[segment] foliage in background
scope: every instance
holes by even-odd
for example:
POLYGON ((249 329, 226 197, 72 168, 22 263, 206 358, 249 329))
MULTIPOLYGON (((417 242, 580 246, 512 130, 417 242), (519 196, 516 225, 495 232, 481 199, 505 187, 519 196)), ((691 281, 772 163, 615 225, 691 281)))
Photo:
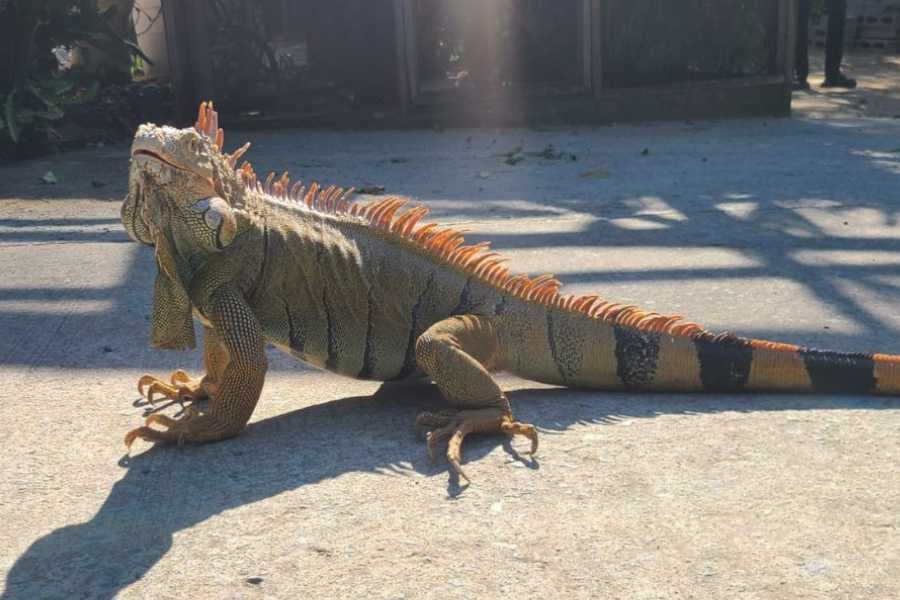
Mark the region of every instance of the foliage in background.
POLYGON ((680 0, 648 0, 638 3, 627 0, 606 0, 616 17, 615 26, 611 27, 604 43, 603 75, 605 84, 611 88, 617 88, 690 81, 699 81, 773 74, 777 69, 776 60, 778 21, 778 4, 769 0, 680 0))
POLYGON ((210 58, 218 91, 226 103, 243 108, 251 107, 278 92, 282 84, 281 72, 275 52, 269 41, 272 36, 266 25, 264 16, 265 2, 240 0, 208 0, 209 17, 208 24, 210 58))
POLYGON ((55 133, 54 124, 64 117, 66 107, 90 101, 96 96, 100 81, 128 81, 132 66, 132 56, 138 55, 147 61, 126 31, 122 32, 123 9, 130 12, 131 2, 105 2, 106 8, 100 9, 96 0, 0 0, 0 77, 0 153, 17 156, 38 152, 51 143, 55 133), (102 61, 93 60, 90 70, 80 66, 64 71, 54 51, 61 48, 104 56, 102 61))

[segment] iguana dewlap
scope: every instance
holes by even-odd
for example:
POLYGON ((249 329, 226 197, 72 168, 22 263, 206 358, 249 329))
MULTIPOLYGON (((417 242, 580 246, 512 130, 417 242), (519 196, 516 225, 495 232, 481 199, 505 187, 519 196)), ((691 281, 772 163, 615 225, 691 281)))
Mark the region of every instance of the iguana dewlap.
POLYGON ((363 205, 350 202, 351 191, 290 183, 286 175, 260 182, 248 163, 236 164, 248 145, 225 155, 213 105, 202 104, 195 128, 182 129, 142 125, 134 138, 128 195, 122 207, 123 224, 133 239, 154 247, 158 268, 153 299, 152 340, 156 347, 181 349, 194 347, 194 318, 205 326, 205 377, 195 381, 179 370, 166 382, 147 375, 139 379, 139 391, 178 399, 208 397, 208 410, 177 420, 157 413, 125 437, 129 447, 136 438, 162 442, 208 442, 236 435, 245 427, 259 398, 267 367, 264 348, 268 342, 304 361, 341 374, 364 379, 391 380, 424 374, 431 378, 458 413, 420 416, 417 424, 428 429, 429 451, 439 439, 449 437, 448 459, 460 474, 460 445, 469 432, 523 433, 537 447, 535 427, 514 421, 508 399, 490 374, 503 369, 528 379, 558 385, 609 390, 694 392, 790 391, 867 394, 900 393, 900 357, 880 354, 844 354, 707 332, 694 323, 589 296, 560 295, 558 281, 549 274, 535 278, 512 274, 486 243, 466 245, 460 231, 421 222, 428 210, 394 197, 363 205))

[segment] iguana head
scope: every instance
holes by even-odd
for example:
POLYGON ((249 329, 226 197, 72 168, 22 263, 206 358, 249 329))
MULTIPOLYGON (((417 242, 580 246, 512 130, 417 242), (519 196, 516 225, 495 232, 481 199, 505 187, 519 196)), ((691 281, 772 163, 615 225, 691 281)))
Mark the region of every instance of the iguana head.
POLYGON ((129 191, 121 210, 123 224, 132 239, 154 247, 159 270, 154 301, 154 345, 171 348, 193 347, 193 333, 190 298, 187 291, 192 274, 213 254, 231 244, 250 223, 241 209, 246 189, 244 181, 252 171, 248 164, 243 170, 235 170, 235 164, 248 148, 248 143, 231 154, 223 153, 223 132, 218 127, 218 118, 210 103, 202 103, 195 127, 182 129, 145 123, 139 127, 132 144, 129 191))
POLYGON ((248 143, 231 154, 223 153, 223 132, 218 127, 218 118, 210 103, 202 103, 195 127, 180 129, 147 123, 138 128, 132 145, 129 194, 122 206, 123 225, 133 239, 151 245, 156 244, 154 230, 167 227, 173 213, 188 226, 188 232, 198 246, 213 250, 228 245, 236 234, 237 224, 233 210, 241 201, 244 190, 241 172, 235 170, 235 164, 249 147, 248 143))

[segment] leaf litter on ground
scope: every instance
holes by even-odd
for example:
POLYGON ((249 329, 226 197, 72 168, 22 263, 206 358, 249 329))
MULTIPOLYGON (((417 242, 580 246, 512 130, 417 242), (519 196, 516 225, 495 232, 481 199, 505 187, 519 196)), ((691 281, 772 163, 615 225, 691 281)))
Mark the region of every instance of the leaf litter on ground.
POLYGON ((579 177, 584 178, 608 178, 612 173, 605 167, 600 166, 583 172, 579 174, 579 177))
POLYGON ((523 146, 517 146, 510 151, 493 155, 494 157, 502 158, 504 163, 513 166, 527 159, 525 157, 532 157, 544 160, 560 160, 577 161, 577 155, 562 150, 558 150, 551 144, 549 144, 539 151, 524 151, 523 146))

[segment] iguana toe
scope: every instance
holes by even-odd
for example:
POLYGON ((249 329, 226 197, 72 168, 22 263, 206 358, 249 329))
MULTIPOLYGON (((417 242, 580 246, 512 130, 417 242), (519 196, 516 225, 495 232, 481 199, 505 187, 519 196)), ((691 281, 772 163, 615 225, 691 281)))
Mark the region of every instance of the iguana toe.
POLYGON ((209 397, 203 385, 203 380, 191 378, 185 371, 179 369, 172 373, 168 383, 157 377, 147 374, 139 378, 137 385, 138 393, 144 396, 146 387, 146 398, 151 405, 155 402, 154 396, 158 394, 163 397, 180 402, 193 401, 209 397))
POLYGON ((441 414, 424 413, 417 418, 417 426, 439 425, 426 434, 428 455, 434 461, 437 442, 445 438, 449 438, 446 456, 449 463, 456 473, 467 482, 471 481, 461 467, 462 458, 461 453, 462 444, 466 436, 471 433, 502 433, 510 436, 519 434, 531 439, 531 454, 536 453, 538 445, 537 429, 532 425, 514 421, 510 415, 500 409, 488 409, 464 410, 452 416, 441 414))
POLYGON ((507 417, 501 424, 501 431, 506 434, 512 436, 517 434, 522 435, 531 441, 531 448, 527 454, 536 455, 538 448, 538 439, 537 430, 534 425, 515 421, 507 417))
POLYGON ((232 425, 209 414, 202 414, 192 407, 188 407, 184 417, 177 419, 161 414, 150 415, 145 421, 145 425, 132 430, 126 434, 124 441, 129 451, 134 441, 139 438, 153 443, 176 443, 180 445, 187 443, 199 443, 220 440, 237 434, 244 427, 232 425), (155 429, 151 425, 160 425, 167 429, 155 429))

